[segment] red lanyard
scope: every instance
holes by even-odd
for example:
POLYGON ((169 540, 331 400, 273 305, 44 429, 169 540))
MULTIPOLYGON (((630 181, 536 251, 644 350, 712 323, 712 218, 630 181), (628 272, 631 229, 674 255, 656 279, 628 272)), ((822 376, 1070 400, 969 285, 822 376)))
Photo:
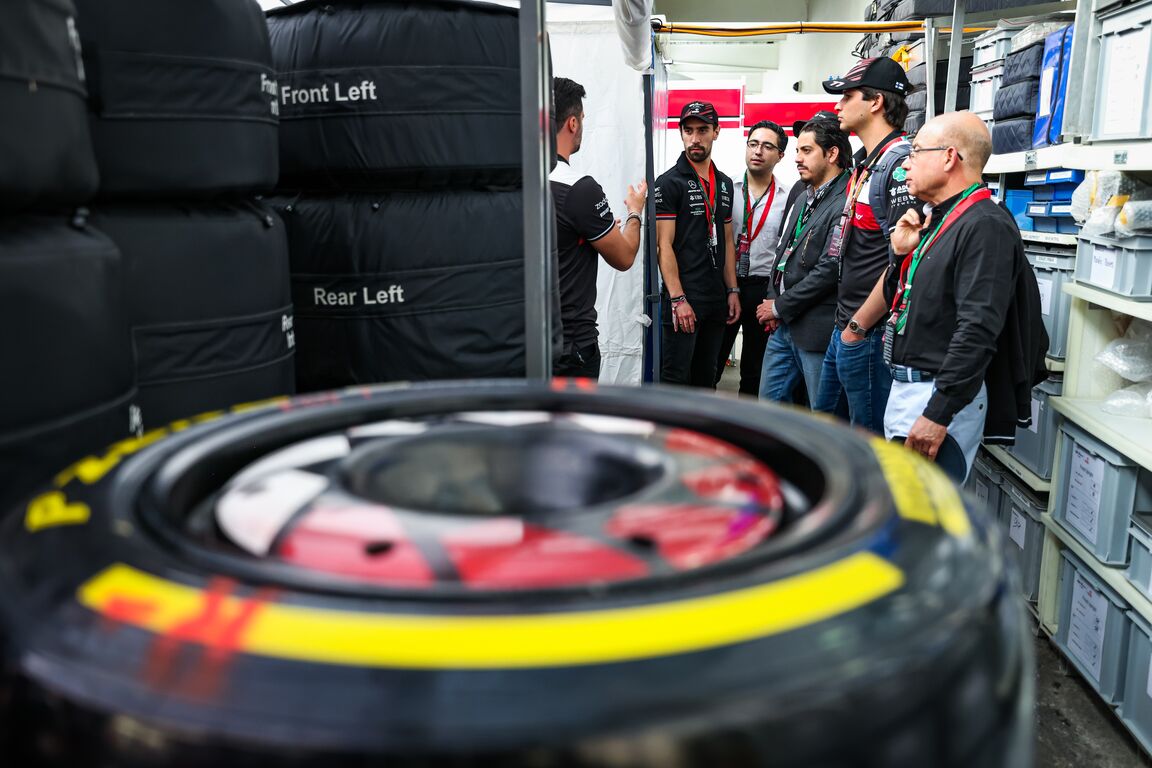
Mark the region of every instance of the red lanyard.
POLYGON ((891 310, 896 314, 897 331, 902 330, 906 321, 911 296, 912 280, 919 264, 924 255, 947 229, 958 220, 972 205, 982 200, 990 199, 992 193, 988 188, 980 189, 974 186, 948 211, 932 233, 912 252, 907 255, 901 267, 900 280, 891 310))
POLYGON ((708 216, 709 236, 712 237, 715 224, 715 216, 714 216, 716 192, 715 187, 715 168, 714 164, 710 162, 709 167, 709 180, 706 185, 702 176, 697 175, 702 186, 705 186, 707 192, 704 196, 704 200, 708 216))
POLYGON ((843 237, 846 237, 847 231, 852 226, 854 208, 866 182, 871 173, 876 162, 892 147, 904 139, 902 134, 892 139, 866 160, 863 165, 854 169, 849 180, 848 191, 842 217, 843 224, 842 229, 843 237))
POLYGON ((754 206, 749 196, 749 189, 747 181, 747 174, 745 174, 744 185, 743 189, 745 206, 744 223, 744 233, 747 237, 749 245, 763 229, 769 211, 773 203, 776 190, 776 184, 774 179, 770 179, 769 190, 767 194, 767 200, 758 224, 749 235, 749 220, 753 218, 754 206))

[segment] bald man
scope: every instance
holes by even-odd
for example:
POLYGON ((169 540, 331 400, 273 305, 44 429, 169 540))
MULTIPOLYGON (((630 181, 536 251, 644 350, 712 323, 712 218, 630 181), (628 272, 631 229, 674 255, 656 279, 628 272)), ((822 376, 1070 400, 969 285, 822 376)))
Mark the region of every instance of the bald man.
MULTIPOLYGON (((1029 388, 1035 373, 1029 369, 1020 381, 997 387, 994 396, 985 377, 998 350, 1006 320, 1027 325, 1029 340, 1035 340, 1035 323, 1043 330, 1035 279, 1025 260, 1020 234, 1011 215, 993 201, 982 181, 982 171, 991 153, 991 137, 983 122, 971 112, 947 113, 928 122, 917 134, 905 164, 910 194, 926 202, 924 211, 908 210, 890 234, 894 259, 884 283, 884 297, 891 311, 885 327, 884 352, 894 380, 884 418, 885 435, 934 460, 958 482, 966 477, 986 429, 990 397, 1019 397, 1019 387, 1029 388)), ((1015 424, 1004 425, 998 418, 992 426, 1008 440, 1014 438, 1015 424)), ((1035 350, 1029 349, 1019 358, 1035 365, 1035 350)), ((1012 417, 1023 416, 1013 402, 1012 417)))

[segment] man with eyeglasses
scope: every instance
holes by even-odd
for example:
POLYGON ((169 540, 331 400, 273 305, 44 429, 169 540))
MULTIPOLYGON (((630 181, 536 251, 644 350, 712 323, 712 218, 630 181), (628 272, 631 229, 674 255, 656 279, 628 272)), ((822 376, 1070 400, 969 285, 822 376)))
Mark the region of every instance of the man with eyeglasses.
POLYGON ((991 199, 991 193, 982 182, 982 171, 991 153, 991 137, 984 123, 971 112, 958 112, 935 117, 919 131, 904 166, 911 194, 927 202, 924 214, 914 209, 907 211, 892 230, 891 241, 895 260, 884 284, 884 297, 891 310, 884 328, 884 354, 893 382, 885 413, 885 435, 934 460, 959 483, 966 478, 982 438, 992 442, 1013 442, 1017 423, 1027 426, 1031 418, 1030 389, 1046 377, 1043 359, 1049 342, 1042 323, 1038 286, 1024 256, 1022 242, 1013 217, 991 199))
POLYGON ((765 120, 755 124, 750 128, 746 144, 746 170, 742 179, 734 184, 732 233, 735 241, 741 322, 727 325, 717 365, 716 381, 719 382, 738 333, 743 330, 741 359, 739 393, 756 397, 760 389, 761 371, 768 332, 755 316, 756 308, 767 296, 771 281, 771 268, 787 203, 788 192, 773 174, 787 146, 787 136, 778 124, 765 120))
POLYGON ((573 170, 569 163, 571 156, 581 149, 584 122, 583 99, 587 93, 583 86, 568 78, 556 77, 553 90, 556 119, 556 145, 558 161, 549 178, 555 207, 564 346, 562 355, 553 364, 553 375, 598 378, 601 366, 596 312, 598 255, 612 268, 624 272, 633 266, 641 238, 641 222, 646 196, 646 184, 642 180, 634 187, 629 185, 624 201, 627 214, 619 230, 604 190, 594 178, 573 170))
POLYGON ((697 101, 686 103, 680 114, 680 131, 684 149, 675 166, 655 181, 654 198, 657 221, 657 254, 663 282, 661 292, 661 380, 666 383, 716 389, 716 364, 726 325, 739 320, 740 306, 732 228, 732 180, 717 169, 711 158, 712 145, 719 133, 719 117, 712 103, 697 101))
POLYGON ((835 326, 825 355, 815 410, 846 415, 852 423, 882 434, 884 414, 891 378, 881 355, 882 333, 877 329, 885 312, 879 282, 890 261, 888 238, 891 227, 910 208, 918 204, 909 193, 901 164, 911 148, 901 129, 908 112, 905 97, 911 88, 902 66, 888 58, 863 59, 844 76, 828 79, 823 85, 826 92, 842 96, 836 106, 841 130, 856 133, 863 146, 856 156, 844 205, 828 251, 840 262, 835 326))

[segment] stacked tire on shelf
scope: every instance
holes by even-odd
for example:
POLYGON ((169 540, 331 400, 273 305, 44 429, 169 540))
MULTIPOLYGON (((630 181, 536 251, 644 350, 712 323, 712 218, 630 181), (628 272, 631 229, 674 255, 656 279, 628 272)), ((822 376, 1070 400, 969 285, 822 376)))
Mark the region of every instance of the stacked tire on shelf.
POLYGON ((1039 102, 1040 80, 1043 66, 1044 42, 1042 37, 1038 42, 1008 54, 1004 61, 1003 78, 995 94, 992 137, 994 154, 1001 154, 1025 151, 1032 148, 1035 119, 1039 102))
POLYGON ((131 326, 143 429, 150 430, 174 421, 242 402, 295 393, 291 304, 285 231, 276 216, 251 196, 274 187, 278 174, 278 103, 266 27, 258 5, 240 0, 183 0, 176 2, 78 0, 76 24, 86 72, 90 73, 89 104, 92 140, 102 180, 90 221, 116 243, 124 258, 126 306, 131 326))
POLYGON ((97 172, 85 111, 86 88, 70 0, 15 0, 5 4, 0 32, 0 204, 0 324, 5 338, 0 378, 0 500, 16 498, 75 458, 129 435, 133 379, 128 321, 122 310, 122 263, 115 245, 72 212, 97 190, 97 172))
MULTIPOLYGON (((338 2, 305 1, 267 12, 273 56, 281 89, 281 185, 273 204, 288 228, 297 336, 297 380, 301 392, 382 381, 524 376, 525 362, 518 17, 514 9, 462 0, 338 2)), ((553 344, 560 342, 558 283, 553 282, 553 344)))

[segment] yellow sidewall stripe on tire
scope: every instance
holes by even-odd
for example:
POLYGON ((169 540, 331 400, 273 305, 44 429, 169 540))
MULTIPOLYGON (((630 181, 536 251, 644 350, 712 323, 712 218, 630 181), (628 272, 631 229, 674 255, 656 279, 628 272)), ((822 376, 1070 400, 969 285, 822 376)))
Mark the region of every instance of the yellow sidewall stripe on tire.
MULTIPOLYGON (((862 552, 809 572, 772 583, 704 597, 625 608, 532 615, 464 616, 379 614, 314 608, 268 602, 255 610, 246 597, 226 597, 213 608, 215 622, 227 624, 231 617, 245 616, 245 627, 229 636, 230 649, 255 655, 327 664, 420 669, 473 669, 547 667, 630 661, 698 651, 757 639, 807 626, 863 606, 899 589, 906 582, 902 570, 874 553, 862 552)), ((78 590, 78 600, 86 607, 109 618, 163 635, 179 637, 179 628, 195 624, 204 615, 209 593, 154 576, 118 563, 96 575, 78 590)))
POLYGON ((972 524, 956 487, 946 474, 934 464, 904 446, 877 438, 870 441, 891 492, 898 514, 905 519, 930 525, 938 525, 954 538, 965 538, 972 533, 972 524))

